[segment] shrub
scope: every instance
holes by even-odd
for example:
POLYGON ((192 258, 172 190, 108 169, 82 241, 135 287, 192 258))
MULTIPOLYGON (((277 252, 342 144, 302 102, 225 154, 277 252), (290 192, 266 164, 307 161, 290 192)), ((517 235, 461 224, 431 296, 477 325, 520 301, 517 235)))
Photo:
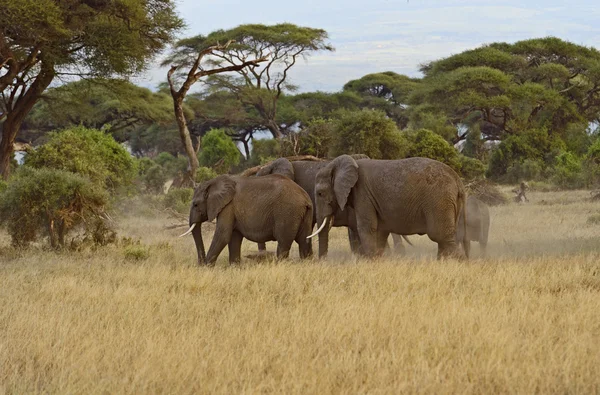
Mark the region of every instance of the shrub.
POLYGON ((168 179, 167 175, 163 167, 155 163, 152 167, 148 168, 142 176, 142 181, 146 190, 147 191, 153 193, 162 193, 164 185, 168 179))
POLYGON ((280 156, 281 152, 280 142, 275 139, 260 139, 252 138, 252 149, 250 157, 250 164, 253 166, 260 165, 268 162, 280 156))
POLYGON ((583 175, 586 183, 588 187, 596 187, 600 185, 600 138, 598 138, 589 148, 583 159, 583 175))
POLYGON ((395 122, 389 118, 381 111, 364 109, 360 111, 343 110, 338 112, 333 131, 332 146, 329 152, 333 157, 344 154, 364 154, 374 159, 397 159, 405 157, 408 149, 408 143, 405 136, 399 132, 395 122))
POLYGON ((598 213, 590 216, 587 220, 587 224, 595 225, 599 225, 600 223, 600 213, 598 213))
POLYGON ((551 137, 545 129, 531 129, 523 132, 519 134, 511 135, 502 141, 494 151, 491 156, 488 171, 489 176, 498 180, 502 180, 507 173, 509 168, 528 159, 541 164, 543 170, 548 166, 552 166, 557 155, 561 152, 566 150, 566 145, 560 138, 553 135, 551 137))
POLYGON ((460 173, 461 167, 461 162, 458 153, 455 148, 440 136, 429 130, 425 129, 421 129, 414 132, 409 132, 410 147, 407 156, 410 157, 424 157, 437 160, 446 164, 456 171, 460 173))
POLYGON ((139 261, 148 259, 150 255, 148 248, 140 245, 132 245, 134 246, 129 246, 124 249, 124 255, 125 259, 135 261, 139 261))
POLYGON ((199 167, 197 170, 195 178, 195 182, 197 183, 201 183, 207 181, 208 181, 218 176, 217 171, 216 173, 213 169, 206 167, 199 167))
POLYGON ((95 183, 112 190, 122 187, 131 185, 137 173, 134 159, 128 152, 109 135, 95 129, 88 129, 81 126, 57 132, 51 132, 47 143, 28 153, 25 158, 25 164, 38 169, 43 167, 72 172, 89 177, 95 183))
POLYGON ((477 180, 466 184, 466 189, 468 193, 475 196, 480 200, 485 203, 491 206, 494 206, 508 203, 509 199, 505 195, 496 185, 486 180, 477 180))
POLYGON ((461 176, 467 180, 471 180, 480 179, 484 178, 486 167, 480 160, 462 155, 459 155, 460 165, 460 172, 461 176))
POLYGON ((16 172, 0 198, 0 222, 7 226, 13 245, 23 247, 36 240, 40 234, 48 235, 50 244, 54 248, 61 248, 65 246, 65 238, 67 234, 81 224, 86 231, 92 232, 91 227, 96 227, 96 221, 101 220, 108 202, 108 194, 96 184, 91 183, 88 179, 76 174, 56 169, 37 169, 24 166, 16 172))
POLYGON ((167 178, 174 178, 181 174, 185 173, 187 169, 188 165, 188 158, 182 155, 174 156, 167 152, 162 152, 154 158, 154 162, 162 166, 166 174, 167 178))
POLYGON ((583 186, 584 179, 583 178, 581 162, 575 155, 569 152, 563 152, 556 157, 556 163, 553 170, 552 180, 558 187, 571 189, 584 187, 583 186))
POLYGON ((522 162, 516 162, 511 165, 507 170, 504 179, 506 182, 514 184, 524 180, 539 180, 542 175, 544 165, 542 161, 531 159, 526 159, 522 162))
POLYGON ((329 119, 317 118, 307 123, 306 127, 302 131, 287 136, 281 140, 281 156, 306 155, 312 155, 318 157, 325 158, 329 157, 331 144, 335 128, 335 122, 329 119))
POLYGON ((236 165, 239 163, 241 155, 235 144, 230 137, 226 135, 225 131, 221 129, 213 129, 206 134, 202 139, 202 148, 199 154, 199 161, 202 166, 211 167, 220 174, 227 173, 231 167, 236 165))
POLYGON ((170 190, 164 197, 163 202, 165 208, 171 209, 180 213, 185 213, 189 212, 194 190, 191 188, 175 188, 170 190))

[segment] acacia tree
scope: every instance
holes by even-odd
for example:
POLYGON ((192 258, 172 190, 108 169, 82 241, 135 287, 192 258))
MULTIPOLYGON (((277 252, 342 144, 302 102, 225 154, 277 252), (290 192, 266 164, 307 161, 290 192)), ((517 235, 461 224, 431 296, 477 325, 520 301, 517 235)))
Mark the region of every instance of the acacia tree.
POLYGON ((163 66, 171 65, 167 74, 167 78, 173 102, 174 113, 184 148, 189 160, 188 175, 193 182, 199 163, 197 154, 201 147, 200 138, 196 148, 194 148, 187 122, 184 109, 184 101, 191 87, 202 78, 207 76, 242 70, 247 68, 254 69, 262 62, 267 61, 268 54, 262 54, 258 57, 245 58, 225 66, 215 65, 215 58, 222 57, 234 42, 230 39, 221 45, 222 40, 229 36, 228 32, 220 30, 205 36, 198 36, 178 41, 175 45, 170 55, 162 62, 163 66), (187 71, 181 70, 186 67, 187 71))
POLYGON ((109 1, 87 0, 62 1, 58 0, 4 0, 0 14, 0 118, 3 122, 0 146, 0 172, 5 179, 9 174, 14 142, 19 132, 22 122, 46 89, 56 77, 61 75, 90 76, 130 75, 142 71, 150 59, 164 48, 184 24, 176 14, 174 0, 119 0, 109 1))
POLYGON ((333 47, 327 42, 328 36, 325 30, 306 27, 300 27, 293 24, 285 23, 269 26, 258 24, 242 25, 227 32, 223 32, 225 38, 236 41, 227 50, 219 54, 214 61, 219 66, 232 65, 249 58, 254 57, 262 58, 269 53, 269 59, 260 71, 254 68, 239 69, 235 75, 220 75, 211 77, 208 81, 212 89, 229 91, 234 94, 240 102, 253 107, 261 117, 264 127, 270 131, 274 138, 280 139, 285 134, 277 120, 278 102, 286 90, 293 91, 297 88, 288 81, 291 68, 296 64, 298 60, 318 51, 334 51, 333 47))
MULTIPOLYGON (((443 116, 455 127, 460 125, 475 126, 487 140, 497 140, 530 129, 545 128, 551 133, 561 134, 569 130, 570 125, 591 123, 600 121, 600 51, 571 43, 552 37, 520 41, 513 44, 495 43, 426 64, 421 69, 425 76, 411 100, 412 108, 416 111, 429 111, 443 116)), ((456 141, 467 137, 457 132, 456 141)))

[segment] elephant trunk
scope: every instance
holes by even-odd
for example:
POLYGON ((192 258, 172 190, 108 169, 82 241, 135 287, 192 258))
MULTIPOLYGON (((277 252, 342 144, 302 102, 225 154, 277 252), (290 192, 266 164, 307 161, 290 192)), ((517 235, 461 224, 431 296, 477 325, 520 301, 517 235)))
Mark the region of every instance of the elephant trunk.
MULTIPOLYGON (((321 225, 320 226, 314 233, 307 237, 307 238, 311 238, 319 234, 325 227, 328 223, 332 223, 331 218, 331 216, 328 216, 324 218, 321 225)), ((329 226, 328 230, 329 230, 331 226, 329 226)))
POLYGON ((192 231, 192 236, 193 236, 197 251, 198 257, 198 265, 202 265, 206 263, 206 257, 205 250, 203 242, 201 227, 201 224, 197 224, 197 225, 192 231))

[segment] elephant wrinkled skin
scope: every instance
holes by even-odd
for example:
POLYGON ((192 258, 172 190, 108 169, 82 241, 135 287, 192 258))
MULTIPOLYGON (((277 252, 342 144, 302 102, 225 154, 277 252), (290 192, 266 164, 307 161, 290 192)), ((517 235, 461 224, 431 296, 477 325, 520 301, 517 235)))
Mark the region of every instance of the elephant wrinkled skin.
MULTIPOLYGON (((271 174, 280 174, 292 180, 308 193, 314 208, 315 200, 314 189, 315 191, 315 180, 317 173, 329 163, 325 161, 290 161, 285 158, 280 158, 265 166, 256 173, 258 177, 271 174)), ((357 237, 349 226, 354 213, 350 210, 339 210, 334 217, 333 222, 328 225, 333 227, 348 226, 348 230, 350 245, 353 252, 359 252, 359 242, 357 237)), ((328 231, 319 233, 319 257, 323 257, 327 255, 328 249, 328 231)), ((369 159, 366 155, 357 154, 350 156, 354 159, 369 159)), ((316 222, 316 216, 313 208, 313 219, 312 228, 316 222)), ((265 250, 265 245, 259 245, 259 250, 265 250)))
POLYGON ((469 257, 469 242, 465 235, 463 239, 465 255, 461 253, 456 241, 458 218, 466 204, 466 196, 463 184, 456 172, 443 163, 428 158, 413 158, 397 160, 375 160, 367 159, 355 160, 347 155, 342 155, 329 163, 318 172, 315 185, 317 224, 329 223, 340 210, 352 210, 354 216, 349 225, 356 230, 362 249, 367 256, 374 256, 383 253, 390 232, 402 235, 427 234, 430 239, 438 244, 438 258, 449 256, 469 257))
POLYGON ((194 237, 198 254, 198 264, 213 264, 225 246, 229 246, 229 263, 239 262, 243 237, 255 242, 277 241, 277 258, 286 258, 294 241, 298 242, 301 259, 311 256, 310 242, 306 237, 311 233, 313 216, 311 200, 305 191, 288 178, 278 175, 271 175, 263 177, 241 177, 222 175, 199 185, 194 192, 189 221, 191 231, 194 237), (216 227, 211 245, 205 257, 200 224, 206 221, 213 221, 216 217, 216 227))

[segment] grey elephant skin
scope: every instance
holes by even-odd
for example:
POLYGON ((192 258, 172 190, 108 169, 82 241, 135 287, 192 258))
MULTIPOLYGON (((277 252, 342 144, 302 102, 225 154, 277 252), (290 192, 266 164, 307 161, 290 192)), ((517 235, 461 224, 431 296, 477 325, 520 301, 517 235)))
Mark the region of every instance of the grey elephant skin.
MULTIPOLYGON (((481 249, 482 255, 486 255, 486 249, 488 242, 490 223, 490 215, 488 206, 472 194, 467 197, 466 208, 466 231, 467 239, 471 241, 475 241, 479 243, 481 249)), ((462 216, 460 216, 457 237, 457 243, 462 244, 463 235, 462 234, 462 229, 464 229, 462 216)))
POLYGON ((464 257, 469 255, 469 242, 465 235, 462 241, 464 245, 464 255, 459 249, 456 240, 459 215, 467 216, 465 212, 466 196, 463 184, 456 172, 443 163, 427 158, 413 158, 397 160, 380 160, 362 159, 356 161, 348 155, 342 155, 329 163, 317 173, 315 186, 317 223, 321 224, 321 233, 329 230, 332 218, 341 210, 352 210, 355 218, 350 218, 350 224, 357 232, 364 254, 368 256, 380 255, 385 247, 390 232, 402 235, 427 234, 430 239, 438 244, 438 258, 449 256, 464 257))
MULTIPOLYGON (((315 181, 317 173, 329 163, 325 161, 295 161, 291 162, 285 158, 279 158, 259 170, 256 174, 257 177, 273 174, 278 174, 286 177, 292 180, 305 190, 313 203, 313 208, 315 203, 315 181)), ((347 210, 338 210, 335 214, 331 226, 349 226, 351 221, 350 218, 354 215, 351 208, 347 210)), ((328 232, 322 232, 319 236, 319 257, 326 257, 328 250, 328 232)), ((348 231, 350 244, 353 252, 358 252, 359 248, 359 242, 354 232, 350 227, 348 231)), ((354 159, 369 159, 366 155, 357 154, 350 156, 354 159)), ((313 209, 313 217, 311 229, 316 222, 316 216, 313 209)), ((265 250, 264 245, 259 245, 259 250, 265 250)))
POLYGON ((312 203, 307 193, 292 181, 284 176, 274 175, 263 177, 241 177, 222 175, 200 185, 195 189, 189 219, 190 229, 194 238, 198 255, 198 263, 212 265, 227 244, 229 249, 229 263, 240 261, 242 238, 257 242, 277 241, 277 258, 286 258, 294 241, 298 242, 301 259, 311 256, 310 242, 307 238, 312 228, 313 212, 312 203), (211 245, 205 257, 200 223, 216 219, 216 227, 211 245))

